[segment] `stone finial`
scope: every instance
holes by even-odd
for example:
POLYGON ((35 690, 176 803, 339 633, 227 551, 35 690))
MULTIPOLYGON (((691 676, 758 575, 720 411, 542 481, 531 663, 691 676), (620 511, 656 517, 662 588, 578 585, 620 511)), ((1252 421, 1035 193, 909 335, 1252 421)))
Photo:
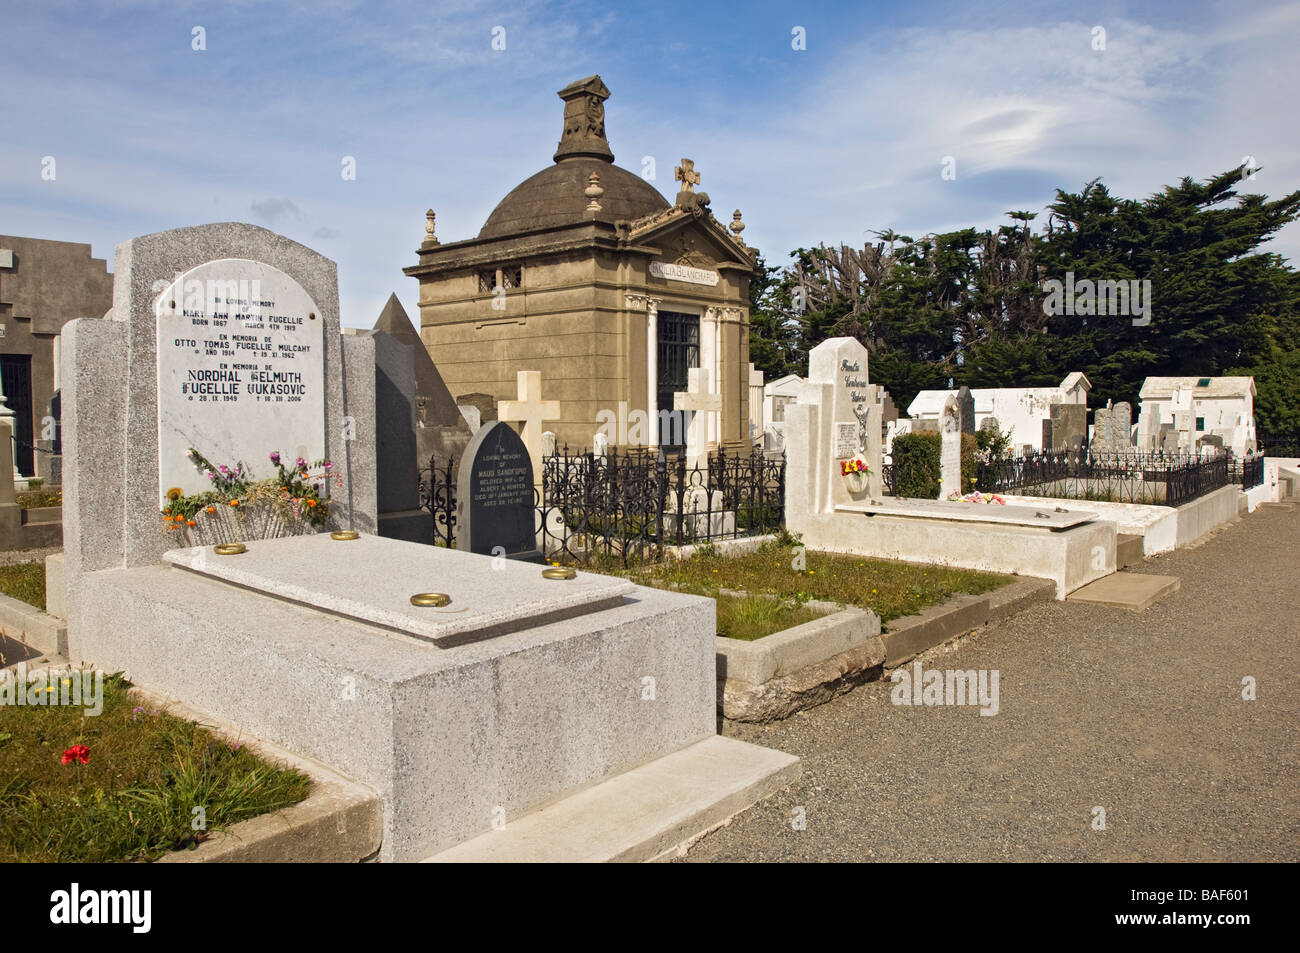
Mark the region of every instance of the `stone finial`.
POLYGON ((553 159, 557 162, 571 158, 597 158, 612 163, 614 158, 606 138, 604 119, 604 102, 611 93, 597 74, 570 84, 556 94, 565 102, 562 136, 553 159))
POLYGON ((425 228, 426 236, 423 243, 424 246, 429 246, 438 245, 439 241, 435 234, 435 221, 436 217, 433 209, 426 210, 426 223, 425 228))
POLYGON ((741 235, 746 226, 742 219, 742 212, 737 208, 733 213, 733 220, 728 227, 738 241, 744 244, 741 235))
POLYGON ((603 209, 598 199, 606 192, 600 185, 600 178, 598 173, 593 170, 588 177, 588 186, 583 192, 590 200, 586 207, 586 211, 591 212, 597 212, 603 209))

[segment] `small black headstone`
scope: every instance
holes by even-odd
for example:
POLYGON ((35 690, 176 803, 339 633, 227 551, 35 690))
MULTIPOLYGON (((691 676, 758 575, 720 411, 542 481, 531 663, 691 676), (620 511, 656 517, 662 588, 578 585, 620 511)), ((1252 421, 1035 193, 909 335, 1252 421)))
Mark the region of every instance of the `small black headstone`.
POLYGON ((966 434, 974 434, 976 430, 975 425, 975 403, 969 387, 963 386, 958 390, 957 398, 960 415, 961 433, 966 434))
POLYGON ((485 555, 503 555, 509 558, 538 561, 542 558, 537 548, 532 463, 525 445, 512 428, 504 422, 492 422, 481 427, 471 439, 462 458, 458 473, 456 542, 458 549, 485 555))

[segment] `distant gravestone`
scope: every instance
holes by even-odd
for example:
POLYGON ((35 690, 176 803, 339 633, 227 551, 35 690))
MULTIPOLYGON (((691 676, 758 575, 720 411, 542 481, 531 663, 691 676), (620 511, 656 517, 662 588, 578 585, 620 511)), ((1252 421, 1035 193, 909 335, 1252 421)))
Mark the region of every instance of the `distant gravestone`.
POLYGON ((1061 403, 1051 405, 1048 419, 1043 421, 1043 450, 1079 450, 1087 440, 1087 407, 1083 404, 1073 404, 1061 403))
POLYGON ((383 331, 372 331, 371 335, 375 344, 375 421, 377 500, 379 512, 383 514, 415 509, 419 506, 418 480, 420 466, 428 466, 428 459, 417 461, 417 437, 415 403, 415 384, 411 347, 383 331))
POLYGON ((975 434, 975 406, 973 396, 968 386, 962 386, 958 391, 957 398, 960 420, 960 432, 964 434, 975 434))
POLYGON ((961 491, 961 478, 960 465, 962 432, 960 407, 956 398, 949 395, 942 412, 940 422, 941 444, 941 485, 939 499, 947 499, 952 493, 961 491))
POLYGON ((471 439, 459 466, 457 496, 457 548, 474 553, 528 560, 541 560, 536 537, 532 460, 522 440, 508 424, 498 421, 482 426, 471 439))
POLYGON ((996 433, 1000 433, 1000 423, 995 416, 990 416, 985 418, 980 425, 979 430, 996 433))
POLYGON ((605 457, 608 453, 609 441, 608 435, 603 432, 598 432, 593 436, 592 445, 592 451, 595 456, 601 458, 605 457))
POLYGON ((1132 406, 1127 402, 1119 402, 1113 406, 1110 427, 1110 443, 1113 449, 1118 452, 1128 451, 1131 445, 1132 413, 1132 406))

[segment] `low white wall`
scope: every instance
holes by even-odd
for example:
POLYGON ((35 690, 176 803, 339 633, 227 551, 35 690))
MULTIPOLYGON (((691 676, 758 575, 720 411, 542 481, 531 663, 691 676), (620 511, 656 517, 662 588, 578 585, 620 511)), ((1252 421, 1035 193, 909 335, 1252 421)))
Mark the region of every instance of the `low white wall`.
POLYGON ((1265 456, 1265 468, 1264 485, 1270 487, 1270 501, 1275 502, 1280 501, 1279 488, 1279 468, 1284 468, 1290 470, 1300 470, 1300 458, 1270 457, 1265 456))
POLYGON ((1194 542, 1218 526, 1238 516, 1241 491, 1239 484, 1231 484, 1177 507, 1177 546, 1182 547, 1194 542))
POLYGON ((1246 502, 1247 512, 1253 513, 1260 504, 1264 502, 1268 502, 1273 497, 1273 489, 1267 481, 1242 493, 1243 498, 1244 496, 1246 502))

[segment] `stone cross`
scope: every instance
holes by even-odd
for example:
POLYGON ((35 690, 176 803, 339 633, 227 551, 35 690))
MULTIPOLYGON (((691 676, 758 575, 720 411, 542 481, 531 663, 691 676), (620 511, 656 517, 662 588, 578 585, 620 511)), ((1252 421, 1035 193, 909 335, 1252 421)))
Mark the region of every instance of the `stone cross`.
POLYGON ((689 193, 694 191, 694 186, 700 183, 701 179, 700 174, 694 171, 694 164, 692 159, 682 158, 680 165, 675 168, 675 181, 683 182, 681 191, 689 193))
POLYGON ((702 471, 707 469, 707 414, 720 412, 722 408, 721 396, 711 392, 708 368, 690 368, 688 372, 688 391, 674 393, 674 411, 691 411, 691 417, 686 430, 686 454, 688 469, 699 465, 702 471))
POLYGON ((535 486, 542 486, 543 422, 560 419, 560 406, 557 400, 544 401, 541 397, 541 373, 537 371, 518 371, 517 376, 517 391, 518 399, 501 401, 498 408, 498 420, 522 423, 522 438, 533 464, 535 486))

